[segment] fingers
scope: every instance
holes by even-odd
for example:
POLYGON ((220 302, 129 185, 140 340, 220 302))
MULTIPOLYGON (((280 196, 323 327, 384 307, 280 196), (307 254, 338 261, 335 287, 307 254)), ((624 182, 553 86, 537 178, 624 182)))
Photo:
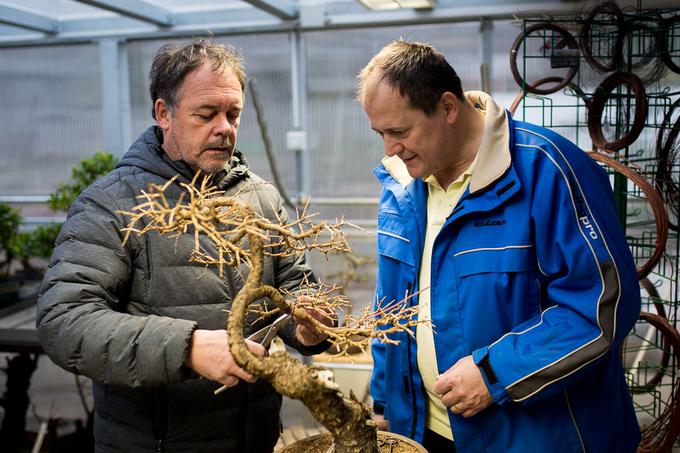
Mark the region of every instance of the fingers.
POLYGON ((461 402, 457 402, 450 406, 449 409, 454 413, 461 414, 466 410, 464 406, 461 402))
MULTIPOLYGON (((190 346, 185 363, 200 375, 211 380, 222 383, 226 386, 235 386, 241 380, 249 382, 256 382, 255 377, 238 366, 231 353, 227 339, 226 330, 205 330, 197 329, 192 335, 190 346)), ((261 356, 265 355, 265 350, 262 345, 246 340, 247 346, 252 353, 261 356)))
MULTIPOLYGON (((237 384, 239 379, 252 383, 256 381, 257 378, 240 367, 238 365, 233 358, 231 352, 227 352, 227 366, 225 380, 219 381, 226 385, 229 383, 224 381, 227 380, 231 382, 235 379, 236 381, 233 385, 237 384)), ((245 343, 248 349, 254 354, 261 357, 266 356, 266 349, 260 344, 246 339, 245 343)))
POLYGON ((296 303, 310 304, 314 301, 313 297, 309 295, 298 295, 296 299, 296 303))
MULTIPOLYGON (((318 331, 318 328, 314 326, 313 320, 330 327, 335 326, 335 317, 333 313, 321 309, 303 308, 310 319, 300 318, 296 317, 296 336, 299 342, 305 346, 313 346, 318 344, 325 340, 329 335, 318 331)), ((298 302, 309 302, 313 299, 309 296, 298 296, 298 302)))
POLYGON ((296 336, 299 342, 300 343, 305 346, 312 346, 320 343, 327 338, 326 334, 316 332, 316 331, 309 328, 305 325, 300 323, 296 327, 296 336))
POLYGON ((221 383, 226 387, 232 387, 237 385, 241 380, 252 383, 256 382, 257 378, 237 365, 230 353, 228 353, 228 357, 226 361, 226 365, 223 369, 221 375, 214 380, 221 383))
POLYGON ((240 380, 236 377, 232 375, 229 375, 223 379, 218 382, 222 383, 224 388, 230 388, 236 386, 239 382, 240 380))
POLYGON ((376 425, 377 430, 382 431, 389 431, 389 424, 387 419, 385 419, 383 415, 375 413, 371 415, 371 418, 376 425))
POLYGON ((236 386, 241 380, 251 383, 256 382, 257 378, 237 365, 229 353, 224 367, 220 370, 217 369, 213 370, 213 374, 205 376, 224 385, 225 388, 236 386))
POLYGON ((256 355, 262 357, 266 355, 266 349, 259 343, 246 339, 245 342, 246 345, 250 351, 251 352, 256 355))
POLYGON ((255 382, 256 379, 252 380, 247 379, 247 376, 244 376, 244 379, 242 379, 232 374, 228 374, 223 378, 216 381, 223 385, 214 392, 216 395, 221 393, 229 388, 234 387, 239 384, 242 380, 249 382, 255 382))
POLYGON ((466 417, 470 417, 478 413, 493 403, 493 399, 488 389, 478 368, 470 355, 462 358, 440 376, 432 389, 440 395, 442 403, 454 413, 466 417))
POLYGON ((328 326, 333 326, 334 321, 334 317, 332 313, 324 312, 326 311, 318 310, 306 309, 307 313, 313 318, 318 321, 328 326))
MULTIPOLYGON (((241 368, 237 367, 235 367, 235 368, 232 372, 231 376, 227 376, 227 379, 231 379, 235 377, 237 381, 236 383, 238 383, 238 378, 247 382, 253 383, 258 379, 252 375, 241 368)), ((222 382, 225 383, 226 385, 226 382, 222 382)))
POLYGON ((455 387, 441 394, 441 400, 445 407, 446 407, 453 413, 463 415, 475 406, 473 395, 468 394, 455 387))
POLYGON ((227 389, 235 386, 239 384, 239 382, 244 381, 251 383, 258 381, 256 377, 242 369, 236 366, 221 377, 215 380, 223 385, 216 393, 216 394, 221 392, 227 389))
POLYGON ((449 409, 452 413, 460 415, 466 418, 471 417, 475 415, 480 412, 484 408, 474 404, 467 404, 464 402, 458 402, 449 407, 449 409))
POLYGON ((446 380, 443 374, 437 379, 433 388, 434 392, 438 394, 442 395, 451 390, 451 386, 446 380))
MULTIPOLYGON (((305 311, 308 316, 321 323, 331 327, 335 325, 337 316, 335 312, 328 307, 311 308, 314 304, 314 300, 313 296, 307 295, 302 295, 297 297, 296 304, 303 306, 305 311)), ((310 328, 312 326, 308 319, 300 319, 296 317, 296 322, 308 324, 310 328)))

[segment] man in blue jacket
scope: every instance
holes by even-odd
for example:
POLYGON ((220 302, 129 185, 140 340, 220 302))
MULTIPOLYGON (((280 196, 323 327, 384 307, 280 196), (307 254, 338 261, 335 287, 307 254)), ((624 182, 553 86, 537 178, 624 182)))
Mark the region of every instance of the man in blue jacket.
POLYGON ((609 179, 603 170, 577 146, 550 130, 514 120, 484 92, 463 92, 458 75, 441 54, 429 45, 398 40, 386 46, 360 71, 358 95, 373 129, 383 138, 386 157, 374 171, 382 186, 378 217, 378 257, 377 302, 399 300, 416 291, 420 317, 432 323, 418 325, 414 339, 405 334, 394 335, 399 345, 373 344, 374 369, 371 382, 377 422, 383 427, 421 442, 429 451, 490 452, 634 452, 640 435, 617 348, 637 319, 640 303, 636 270, 616 214, 609 179))

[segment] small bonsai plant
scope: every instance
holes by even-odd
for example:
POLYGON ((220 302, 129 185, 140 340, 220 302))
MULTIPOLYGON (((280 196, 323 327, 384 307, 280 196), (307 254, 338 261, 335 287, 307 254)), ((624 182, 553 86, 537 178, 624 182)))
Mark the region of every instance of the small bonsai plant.
POLYGON ((90 185, 100 177, 108 173, 114 169, 118 159, 111 154, 106 152, 96 152, 93 156, 82 160, 72 168, 70 181, 59 185, 55 192, 50 195, 48 203, 51 209, 57 211, 68 211, 71 205, 84 189, 90 185))
MULTIPOLYGON (((39 226, 27 231, 17 232, 21 219, 20 213, 18 222, 13 235, 9 236, 2 235, 3 241, 0 245, 5 250, 6 256, 13 260, 19 260, 23 269, 24 276, 35 279, 40 279, 42 275, 42 270, 38 268, 31 262, 31 258, 38 258, 46 260, 50 258, 55 242, 61 228, 61 223, 53 223, 39 226)), ((104 152, 96 152, 93 156, 82 160, 72 168, 70 181, 59 185, 55 192, 49 196, 48 205, 53 211, 67 211, 82 191, 100 177, 114 169, 117 160, 112 154, 104 152)), ((0 208, 0 218, 2 214, 2 208, 0 208)))
POLYGON ((259 215, 238 198, 230 197, 211 187, 209 176, 197 185, 198 174, 190 184, 181 184, 187 193, 175 204, 169 203, 163 193, 173 180, 162 186, 152 184, 139 198, 143 200, 129 212, 120 212, 130 220, 125 230, 124 243, 133 234, 142 235, 152 231, 173 236, 195 231, 195 246, 189 260, 217 267, 221 275, 225 266, 248 265, 249 271, 243 286, 234 299, 227 325, 229 346, 236 362, 244 369, 258 378, 267 380, 280 393, 303 402, 318 422, 328 429, 330 436, 326 446, 297 445, 286 451, 331 451, 328 446, 331 442, 336 453, 379 453, 381 445, 388 445, 382 451, 399 452, 425 451, 412 441, 389 433, 378 433, 369 408, 352 395, 342 395, 329 369, 302 363, 280 346, 270 348, 269 355, 262 357, 252 354, 245 345, 244 330, 246 315, 253 302, 268 298, 274 306, 266 306, 260 314, 288 313, 312 325, 317 332, 324 333, 338 350, 345 353, 352 347, 366 349, 372 339, 387 343, 397 343, 391 334, 407 331, 412 335, 412 328, 420 322, 416 320, 417 307, 410 307, 403 301, 378 304, 376 312, 366 308, 360 316, 346 315, 342 326, 330 327, 310 316, 306 308, 328 313, 341 307, 346 299, 333 293, 338 287, 308 286, 311 302, 292 303, 277 289, 262 283, 264 256, 292 256, 314 249, 322 253, 348 252, 349 248, 341 230, 347 223, 342 220, 332 224, 324 222, 313 225, 305 208, 296 221, 287 224, 274 222, 259 215), (199 235, 208 236, 215 248, 211 255, 200 247, 199 235))
POLYGON ((45 260, 50 258, 56 238, 61 228, 61 223, 53 223, 46 225, 41 225, 32 230, 17 233, 10 241, 9 247, 14 258, 20 262, 22 268, 21 275, 26 279, 42 279, 42 271, 31 263, 31 258, 39 258, 45 260))

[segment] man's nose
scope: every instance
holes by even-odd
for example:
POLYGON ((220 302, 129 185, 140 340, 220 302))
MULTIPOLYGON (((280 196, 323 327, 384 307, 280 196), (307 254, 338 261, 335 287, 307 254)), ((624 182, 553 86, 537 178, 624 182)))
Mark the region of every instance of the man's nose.
POLYGON ((385 154, 389 157, 396 155, 403 151, 403 146, 398 140, 394 140, 386 137, 384 139, 384 148, 385 154))
POLYGON ((226 115, 219 114, 221 115, 216 115, 216 121, 213 127, 213 132, 215 135, 226 136, 230 134, 232 126, 228 119, 226 115))

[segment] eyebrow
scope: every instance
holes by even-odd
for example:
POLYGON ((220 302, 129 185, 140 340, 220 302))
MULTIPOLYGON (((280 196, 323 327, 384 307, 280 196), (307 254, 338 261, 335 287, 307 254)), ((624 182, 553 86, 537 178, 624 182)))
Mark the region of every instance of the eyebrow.
MULTIPOLYGON (((221 109, 219 104, 211 103, 205 103, 194 107, 194 110, 208 109, 211 110, 217 110, 221 109)), ((230 111, 236 110, 241 111, 243 110, 243 106, 239 105, 227 109, 230 111)))
POLYGON ((394 128, 387 128, 383 130, 380 130, 372 127, 372 130, 379 133, 397 133, 402 132, 408 129, 408 127, 398 128, 400 127, 394 128))

